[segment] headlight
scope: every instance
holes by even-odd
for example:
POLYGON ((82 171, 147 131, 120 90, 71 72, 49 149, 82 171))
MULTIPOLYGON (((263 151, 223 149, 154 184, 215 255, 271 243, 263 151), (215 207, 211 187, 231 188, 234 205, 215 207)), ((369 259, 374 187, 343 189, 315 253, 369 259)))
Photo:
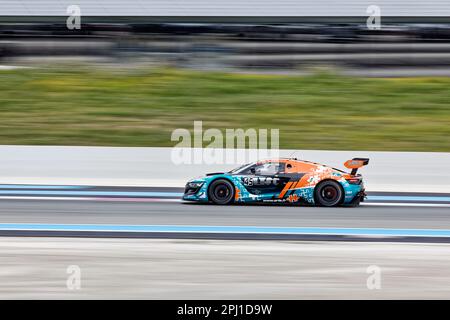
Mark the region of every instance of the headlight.
POLYGON ((201 187, 204 183, 205 182, 190 182, 186 185, 190 188, 197 188, 201 187))

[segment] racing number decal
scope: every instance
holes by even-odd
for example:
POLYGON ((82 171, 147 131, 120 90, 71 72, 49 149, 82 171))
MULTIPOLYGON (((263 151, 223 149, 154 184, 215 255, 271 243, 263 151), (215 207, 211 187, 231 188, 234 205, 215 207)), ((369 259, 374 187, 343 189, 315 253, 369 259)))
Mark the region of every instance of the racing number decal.
POLYGON ((280 179, 279 178, 267 177, 245 177, 242 179, 242 183, 246 186, 275 186, 279 185, 280 181, 280 179))
POLYGON ((252 186, 253 184, 253 179, 251 178, 245 177, 242 179, 242 183, 246 186, 252 186))

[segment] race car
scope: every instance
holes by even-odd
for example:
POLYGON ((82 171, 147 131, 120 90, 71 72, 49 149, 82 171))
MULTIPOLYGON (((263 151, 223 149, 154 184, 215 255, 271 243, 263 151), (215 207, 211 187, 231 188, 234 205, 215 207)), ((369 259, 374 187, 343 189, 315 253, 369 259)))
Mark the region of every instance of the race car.
POLYGON ((350 173, 321 164, 294 158, 258 161, 241 166, 228 172, 218 173, 209 173, 202 177, 190 180, 185 187, 183 200, 210 203, 225 205, 236 203, 271 202, 290 203, 301 203, 329 207, 346 205, 357 206, 363 201, 366 195, 362 176, 357 173, 358 169, 368 164, 370 159, 364 158, 354 158, 345 162, 345 167, 352 169, 350 173))

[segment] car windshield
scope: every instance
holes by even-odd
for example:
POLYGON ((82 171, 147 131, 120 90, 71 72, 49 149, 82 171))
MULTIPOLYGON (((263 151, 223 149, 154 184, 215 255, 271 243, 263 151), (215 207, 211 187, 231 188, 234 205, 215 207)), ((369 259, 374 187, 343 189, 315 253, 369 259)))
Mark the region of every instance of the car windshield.
POLYGON ((245 175, 249 174, 264 175, 271 175, 279 173, 284 171, 284 164, 277 162, 255 162, 246 164, 239 167, 228 172, 230 174, 241 174, 245 175))
POLYGON ((245 164, 228 172, 230 174, 237 174, 241 172, 246 170, 253 165, 255 164, 253 163, 248 163, 250 164, 245 164))

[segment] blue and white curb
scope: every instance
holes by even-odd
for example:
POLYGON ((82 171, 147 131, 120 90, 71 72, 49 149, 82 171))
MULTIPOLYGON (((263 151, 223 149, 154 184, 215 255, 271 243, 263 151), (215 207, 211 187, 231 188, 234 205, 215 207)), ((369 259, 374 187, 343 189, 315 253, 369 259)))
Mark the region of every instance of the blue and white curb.
POLYGON ((67 185, 32 185, 12 184, 0 184, 0 189, 5 189, 22 190, 26 189, 27 190, 37 190, 44 189, 63 190, 80 189, 84 189, 88 188, 87 186, 67 185))
POLYGON ((57 190, 59 191, 49 190, 0 190, 0 196, 3 195, 9 196, 13 195, 24 196, 73 196, 84 197, 88 196, 95 197, 129 197, 133 198, 158 197, 166 198, 171 197, 182 197, 183 193, 165 192, 147 192, 135 191, 137 192, 129 191, 65 191, 57 190))
POLYGON ((450 241, 450 230, 444 229, 400 229, 378 228, 340 228, 308 227, 283 227, 249 226, 221 226, 167 225, 117 225, 95 224, 33 224, 11 223, 0 224, 0 235, 23 235, 29 233, 33 234, 41 232, 45 235, 50 236, 57 231, 62 238, 66 235, 70 236, 75 233, 79 236, 89 236, 89 234, 101 237, 103 233, 107 237, 121 236, 119 234, 142 234, 151 237, 157 237, 164 234, 163 238, 170 238, 178 234, 182 234, 187 238, 197 238, 200 234, 213 239, 225 235, 240 235, 250 239, 255 238, 255 236, 266 236, 266 238, 270 238, 275 235, 282 236, 296 236, 299 241, 308 236, 321 236, 334 238, 339 237, 344 240, 348 238, 357 239, 361 241, 365 239, 378 238, 387 241, 397 238, 431 239, 445 239, 450 241))
MULTIPOLYGON (((119 187, 113 188, 97 187, 70 185, 16 185, 0 184, 0 199, 33 200, 47 200, 96 201, 124 201, 147 202, 181 202, 183 192, 151 190, 137 190, 140 188, 123 188, 124 190, 119 187)), ((422 195, 371 195, 370 193, 366 200, 360 205, 367 206, 405 206, 428 207, 450 207, 450 196, 446 195, 420 194, 422 195)))

